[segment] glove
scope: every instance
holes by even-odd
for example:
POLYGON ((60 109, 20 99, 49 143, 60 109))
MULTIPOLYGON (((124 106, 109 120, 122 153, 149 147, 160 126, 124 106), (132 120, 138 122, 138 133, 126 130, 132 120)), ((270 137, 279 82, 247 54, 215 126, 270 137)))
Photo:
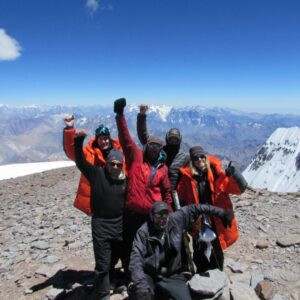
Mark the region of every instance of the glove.
POLYGON ((221 219, 222 223, 225 228, 230 227, 231 227, 231 225, 233 217, 233 211, 229 210, 224 210, 222 214, 221 215, 221 219))
POLYGON ((126 100, 125 98, 121 98, 114 101, 114 112, 119 115, 123 115, 124 109, 124 108, 126 105, 126 100))
POLYGON ((233 166, 231 160, 228 166, 225 171, 225 174, 228 176, 233 178, 237 184, 239 188, 241 193, 243 193, 246 189, 248 185, 247 182, 241 173, 233 166))
POLYGON ((235 167, 233 166, 232 165, 232 161, 230 161, 227 168, 226 167, 225 173, 226 175, 232 177, 234 175, 235 171, 235 167))
POLYGON ((70 129, 74 128, 74 126, 75 120, 74 115, 66 115, 64 119, 64 122, 66 126, 66 129, 70 129))

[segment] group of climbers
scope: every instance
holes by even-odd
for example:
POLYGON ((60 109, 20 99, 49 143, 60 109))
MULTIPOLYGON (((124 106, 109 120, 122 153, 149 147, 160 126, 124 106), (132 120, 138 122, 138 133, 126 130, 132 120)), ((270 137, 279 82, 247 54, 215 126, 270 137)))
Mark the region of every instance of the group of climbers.
POLYGON ((107 127, 100 125, 95 132, 95 136, 83 147, 83 142, 87 132, 74 129, 74 117, 66 117, 63 142, 66 155, 75 162, 82 174, 80 180, 74 206, 92 217, 92 233, 95 261, 95 282, 93 299, 109 299, 111 282, 115 265, 120 258, 126 275, 130 282, 130 298, 136 299, 190 299, 189 292, 185 285, 186 277, 182 275, 186 268, 186 259, 182 246, 183 232, 189 231, 193 239, 193 258, 198 273, 215 268, 222 270, 224 261, 223 250, 238 240, 238 231, 229 194, 241 194, 246 188, 247 184, 242 175, 230 164, 224 172, 220 159, 205 153, 201 146, 191 147, 189 155, 180 150, 182 138, 180 132, 176 127, 168 131, 165 138, 165 145, 159 137, 148 135, 146 119, 147 105, 141 105, 137 120, 137 131, 143 150, 138 147, 130 135, 124 114, 126 100, 122 98, 114 102, 119 141, 111 137, 107 127), (209 246, 200 236, 206 226, 215 236, 211 243, 211 254, 206 254, 209 246), (172 214, 174 207, 172 194, 175 190, 178 194, 182 208, 172 214))

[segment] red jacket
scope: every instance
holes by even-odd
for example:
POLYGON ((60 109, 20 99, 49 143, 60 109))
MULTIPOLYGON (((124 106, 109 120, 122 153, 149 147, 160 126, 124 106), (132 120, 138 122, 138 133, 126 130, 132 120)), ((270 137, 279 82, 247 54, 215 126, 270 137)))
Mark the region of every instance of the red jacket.
POLYGON ((168 204, 170 212, 172 210, 172 201, 170 183, 168 177, 168 170, 165 165, 161 165, 156 168, 154 176, 151 176, 151 164, 145 159, 143 151, 137 147, 130 134, 127 125, 126 120, 124 116, 117 116, 116 119, 119 135, 119 139, 121 146, 122 146, 126 161, 126 166, 128 174, 128 180, 126 204, 127 208, 135 212, 142 214, 148 214, 154 202, 164 200, 168 204))
MULTIPOLYGON (((81 174, 76 197, 73 205, 80 210, 89 215, 91 215, 90 200, 90 185, 88 181, 85 176, 81 174)), ((104 166, 106 162, 104 158, 100 149, 95 146, 96 142, 96 137, 92 137, 83 149, 83 153, 86 159, 89 163, 100 167, 104 166)), ((75 129, 64 129, 63 136, 63 142, 64 150, 68 158, 74 161, 75 159, 75 152, 74 141, 75 129)), ((112 138, 111 139, 114 148, 122 151, 119 143, 116 139, 112 138)))
MULTIPOLYGON (((212 204, 218 207, 225 209, 233 210, 232 203, 228 194, 241 194, 239 187, 231 177, 228 177, 222 169, 222 162, 217 158, 212 156, 208 156, 211 168, 208 171, 208 178, 210 189, 212 193, 212 204)), ((180 169, 182 175, 177 188, 178 195, 183 205, 196 204, 201 203, 201 199, 199 198, 196 181, 193 179, 193 175, 190 166, 187 166, 180 169)), ((219 240, 223 250, 230 246, 232 244, 238 239, 239 235, 237 224, 235 217, 233 219, 231 228, 225 228, 219 218, 213 217, 216 227, 219 240)))

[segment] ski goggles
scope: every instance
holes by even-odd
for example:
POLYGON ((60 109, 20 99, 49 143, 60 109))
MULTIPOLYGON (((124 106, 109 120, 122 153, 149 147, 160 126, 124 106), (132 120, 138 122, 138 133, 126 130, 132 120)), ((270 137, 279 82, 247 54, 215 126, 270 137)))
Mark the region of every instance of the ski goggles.
POLYGON ((95 131, 95 136, 97 137, 101 135, 111 136, 110 135, 110 133, 108 128, 103 125, 100 125, 95 131))

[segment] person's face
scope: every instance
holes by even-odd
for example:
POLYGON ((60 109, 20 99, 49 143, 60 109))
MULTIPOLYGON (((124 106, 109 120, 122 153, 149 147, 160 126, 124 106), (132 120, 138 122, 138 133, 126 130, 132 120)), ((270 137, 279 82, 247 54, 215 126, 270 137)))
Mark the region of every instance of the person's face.
POLYGON ((160 211, 162 212, 154 213, 153 216, 153 221, 155 228, 160 229, 158 230, 163 230, 166 226, 168 219, 169 214, 168 211, 160 211))
POLYGON ((120 174, 121 174, 123 165, 120 161, 116 160, 112 160, 114 161, 109 161, 106 163, 106 167, 108 172, 111 177, 115 179, 119 178, 120 174))
POLYGON ((202 154, 202 155, 195 157, 192 159, 194 166, 198 169, 202 171, 206 171, 207 169, 207 164, 206 162, 207 158, 206 156, 202 154))
POLYGON ((147 144, 147 155, 150 160, 152 160, 152 161, 157 159, 160 152, 162 148, 163 147, 159 144, 155 143, 151 143, 147 144))
POLYGON ((180 142, 179 138, 175 137, 176 136, 172 136, 168 138, 167 139, 167 143, 170 145, 176 146, 180 144, 180 142))
POLYGON ((103 151, 108 150, 110 146, 110 140, 109 136, 105 135, 101 135, 97 137, 97 142, 99 146, 99 148, 103 151))

